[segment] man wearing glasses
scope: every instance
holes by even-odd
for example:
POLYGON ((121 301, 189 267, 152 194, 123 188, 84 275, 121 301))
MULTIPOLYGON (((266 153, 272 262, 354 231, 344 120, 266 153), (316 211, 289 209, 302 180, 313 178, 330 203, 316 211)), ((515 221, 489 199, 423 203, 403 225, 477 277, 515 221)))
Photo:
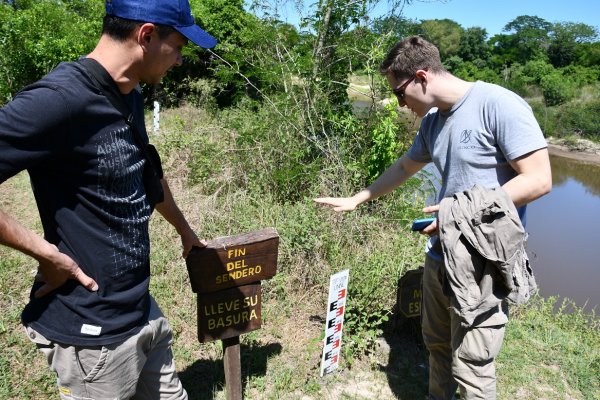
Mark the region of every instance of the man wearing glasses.
MULTIPOLYGON (((351 211, 361 204, 392 191, 432 161, 442 176, 442 185, 438 198, 439 204, 423 208, 425 213, 437 213, 443 200, 479 185, 485 188, 501 188, 518 210, 518 216, 524 224, 526 204, 548 193, 552 185, 550 164, 545 139, 529 105, 517 95, 499 86, 483 82, 467 82, 446 71, 441 62, 438 49, 422 38, 414 36, 397 43, 389 52, 380 68, 397 98, 400 107, 405 106, 423 119, 410 149, 385 171, 372 185, 350 197, 333 198, 329 197, 314 199, 317 203, 332 206, 335 212, 351 211)), ((494 360, 500 349, 508 316, 506 302, 480 316, 467 327, 452 309, 456 302, 446 280, 447 251, 442 249, 438 226, 443 220, 436 220, 419 232, 429 235, 423 281, 422 328, 424 340, 430 354, 429 399, 453 399, 457 388, 460 387, 461 399, 496 399, 496 381, 494 360)))

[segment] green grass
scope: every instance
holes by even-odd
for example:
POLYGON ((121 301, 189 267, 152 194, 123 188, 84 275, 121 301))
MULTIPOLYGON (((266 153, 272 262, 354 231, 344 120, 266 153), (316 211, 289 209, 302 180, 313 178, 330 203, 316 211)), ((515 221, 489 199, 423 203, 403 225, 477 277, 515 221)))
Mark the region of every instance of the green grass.
POLYGON ((499 384, 503 398, 558 399, 572 398, 577 399, 598 399, 600 395, 600 321, 592 314, 585 314, 567 299, 557 311, 556 298, 545 299, 536 298, 531 303, 516 310, 507 328, 505 344, 498 358, 499 384))

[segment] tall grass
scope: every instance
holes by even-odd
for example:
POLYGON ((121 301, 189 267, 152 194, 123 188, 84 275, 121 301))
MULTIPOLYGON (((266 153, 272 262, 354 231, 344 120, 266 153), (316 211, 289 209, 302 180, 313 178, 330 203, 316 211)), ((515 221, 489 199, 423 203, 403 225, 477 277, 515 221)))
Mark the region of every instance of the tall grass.
POLYGON ((537 296, 528 304, 515 310, 506 332, 505 344, 498 358, 499 384, 503 398, 552 399, 600 399, 600 322, 594 313, 585 313, 570 301, 565 300, 557 305, 557 298, 544 299, 537 296))

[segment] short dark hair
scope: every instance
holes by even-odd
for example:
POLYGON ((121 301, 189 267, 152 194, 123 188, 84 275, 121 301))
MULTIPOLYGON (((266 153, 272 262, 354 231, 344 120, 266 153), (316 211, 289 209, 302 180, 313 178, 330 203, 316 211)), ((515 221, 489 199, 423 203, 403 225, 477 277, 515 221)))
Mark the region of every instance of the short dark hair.
POLYGON ((379 68, 381 74, 385 75, 392 73, 395 78, 402 79, 414 75, 417 70, 426 69, 431 72, 441 72, 446 71, 441 62, 439 51, 437 47, 419 36, 411 36, 397 43, 389 52, 379 68))
MULTIPOLYGON (((103 21, 102 34, 106 34, 116 41, 126 41, 134 30, 144 22, 126 19, 111 15, 105 15, 103 21)), ((174 32, 177 32, 176 29, 168 25, 154 24, 157 28, 157 32, 160 39, 164 39, 174 32)))

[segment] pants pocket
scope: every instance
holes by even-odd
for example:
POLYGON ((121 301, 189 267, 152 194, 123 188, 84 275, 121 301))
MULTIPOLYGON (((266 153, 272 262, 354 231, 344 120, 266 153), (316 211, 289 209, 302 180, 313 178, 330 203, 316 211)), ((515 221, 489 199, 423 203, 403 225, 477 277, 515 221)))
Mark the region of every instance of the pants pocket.
POLYGON ((499 353, 503 341, 505 329, 504 325, 499 326, 479 327, 468 330, 463 338, 458 350, 458 356, 463 359, 476 362, 482 362, 494 359, 499 353))
POLYGON ((102 346, 91 348, 75 348, 75 356, 84 377, 84 381, 89 382, 93 382, 98 376, 104 368, 105 368, 109 352, 108 348, 102 346))

